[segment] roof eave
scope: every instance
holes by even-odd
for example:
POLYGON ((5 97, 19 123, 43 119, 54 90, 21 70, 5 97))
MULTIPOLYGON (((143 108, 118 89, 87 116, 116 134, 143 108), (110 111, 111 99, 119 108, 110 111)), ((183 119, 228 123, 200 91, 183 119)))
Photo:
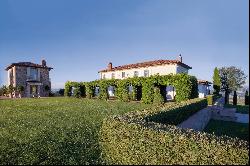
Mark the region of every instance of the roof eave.
POLYGON ((31 66, 19 65, 12 65, 14 64, 10 65, 4 69, 7 71, 11 68, 15 66, 19 66, 30 67, 42 68, 46 68, 50 70, 54 69, 51 67, 46 67, 48 66, 44 67, 31 66))

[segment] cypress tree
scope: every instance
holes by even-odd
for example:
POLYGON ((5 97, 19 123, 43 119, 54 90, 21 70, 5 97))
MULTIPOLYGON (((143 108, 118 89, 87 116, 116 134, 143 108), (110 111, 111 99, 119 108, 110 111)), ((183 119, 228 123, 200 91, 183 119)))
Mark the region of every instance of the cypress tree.
POLYGON ((218 95, 220 90, 221 84, 221 82, 218 68, 216 67, 215 66, 213 78, 213 82, 214 94, 218 95))

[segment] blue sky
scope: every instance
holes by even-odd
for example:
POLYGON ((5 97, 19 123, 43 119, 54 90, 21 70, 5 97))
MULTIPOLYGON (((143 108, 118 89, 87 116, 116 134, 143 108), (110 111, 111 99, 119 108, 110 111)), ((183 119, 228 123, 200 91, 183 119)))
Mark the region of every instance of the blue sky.
POLYGON ((242 69, 248 76, 249 70, 249 6, 248 0, 21 0, 0 0, 0 84, 4 84, 7 78, 7 74, 4 69, 9 63, 24 61, 29 61, 40 64, 42 59, 46 59, 48 65, 55 68, 51 72, 52 88, 62 88, 67 80, 82 81, 91 81, 99 78, 97 71, 105 68, 110 60, 114 66, 151 60, 162 59, 174 59, 180 54, 182 54, 183 62, 193 67, 189 73, 200 79, 212 80, 213 71, 214 67, 230 66, 233 65, 242 69))

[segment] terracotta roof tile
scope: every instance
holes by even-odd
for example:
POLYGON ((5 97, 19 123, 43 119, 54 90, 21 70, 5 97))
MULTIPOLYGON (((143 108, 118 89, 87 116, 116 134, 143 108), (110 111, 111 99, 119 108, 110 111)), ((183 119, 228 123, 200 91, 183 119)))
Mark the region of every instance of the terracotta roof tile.
POLYGON ((212 84, 212 83, 206 80, 197 80, 198 84, 212 84))
POLYGON ((114 67, 110 70, 106 69, 98 71, 100 72, 104 72, 120 70, 128 69, 139 68, 153 66, 155 66, 167 64, 177 64, 186 68, 191 69, 193 68, 177 60, 153 60, 155 61, 150 61, 139 63, 125 65, 114 67))
POLYGON ((7 66, 5 70, 8 70, 14 66, 18 66, 33 67, 42 68, 46 68, 50 70, 54 68, 46 66, 42 66, 42 65, 29 62, 19 62, 17 63, 13 63, 8 66, 7 66))

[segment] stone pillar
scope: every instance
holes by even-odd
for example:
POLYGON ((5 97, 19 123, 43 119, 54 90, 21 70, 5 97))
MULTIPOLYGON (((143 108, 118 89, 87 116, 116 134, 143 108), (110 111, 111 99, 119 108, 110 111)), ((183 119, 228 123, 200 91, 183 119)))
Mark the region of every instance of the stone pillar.
POLYGON ((37 85, 37 92, 38 96, 41 96, 40 89, 41 85, 37 85))
POLYGON ((26 97, 30 97, 30 86, 31 85, 27 84, 26 89, 26 97))
POLYGON ((16 87, 16 66, 14 66, 13 69, 13 87, 16 87))

